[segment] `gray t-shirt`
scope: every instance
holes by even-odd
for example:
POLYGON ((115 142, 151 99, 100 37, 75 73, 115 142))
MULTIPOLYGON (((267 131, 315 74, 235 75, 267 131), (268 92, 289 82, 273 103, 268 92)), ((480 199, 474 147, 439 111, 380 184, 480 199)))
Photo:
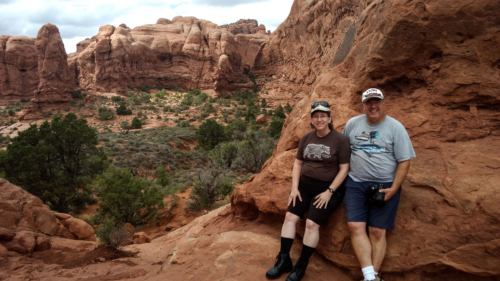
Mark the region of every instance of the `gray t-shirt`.
POLYGON ((410 138, 405 128, 400 122, 389 116, 386 116, 385 120, 378 124, 374 125, 370 125, 366 120, 366 115, 365 114, 351 118, 345 126, 343 133, 347 138, 350 144, 351 150, 351 155, 349 176, 356 182, 367 182, 371 181, 378 182, 392 182, 394 179, 398 163, 416 157, 410 138))

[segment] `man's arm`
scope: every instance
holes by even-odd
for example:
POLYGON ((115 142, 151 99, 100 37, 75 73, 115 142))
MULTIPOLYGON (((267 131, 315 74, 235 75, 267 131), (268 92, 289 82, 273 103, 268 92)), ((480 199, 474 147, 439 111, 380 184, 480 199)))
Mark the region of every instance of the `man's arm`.
POLYGON ((385 193, 385 201, 388 201, 398 190, 402 184, 410 168, 410 160, 406 160, 398 163, 398 167, 395 176, 393 183, 391 187, 391 188, 380 190, 381 193, 385 193))

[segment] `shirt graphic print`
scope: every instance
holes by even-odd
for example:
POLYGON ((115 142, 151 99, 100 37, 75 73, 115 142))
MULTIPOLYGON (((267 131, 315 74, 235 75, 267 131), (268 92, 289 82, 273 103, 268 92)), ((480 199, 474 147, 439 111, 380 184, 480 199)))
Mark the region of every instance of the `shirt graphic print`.
POLYGON ((365 152, 369 157, 373 154, 384 153, 390 153, 391 151, 386 150, 386 148, 380 146, 377 142, 377 140, 380 136, 379 132, 377 131, 371 131, 367 134, 366 131, 364 131, 360 134, 355 135, 355 139, 359 141, 361 141, 361 143, 355 144, 351 146, 351 150, 361 150, 365 152))
POLYGON ((331 157, 330 152, 330 147, 325 145, 319 144, 315 144, 309 143, 311 144, 308 144, 304 151, 304 158, 307 158, 312 159, 317 158, 318 160, 322 160, 326 158, 330 158, 331 157))

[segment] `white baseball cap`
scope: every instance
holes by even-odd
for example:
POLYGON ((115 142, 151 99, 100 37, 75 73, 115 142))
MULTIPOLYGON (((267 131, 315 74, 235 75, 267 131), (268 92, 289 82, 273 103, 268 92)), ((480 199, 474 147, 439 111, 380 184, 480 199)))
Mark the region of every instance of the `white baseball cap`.
POLYGON ((379 89, 375 88, 371 88, 367 90, 362 94, 362 103, 364 103, 370 99, 375 98, 381 99, 384 100, 384 97, 382 93, 379 89))

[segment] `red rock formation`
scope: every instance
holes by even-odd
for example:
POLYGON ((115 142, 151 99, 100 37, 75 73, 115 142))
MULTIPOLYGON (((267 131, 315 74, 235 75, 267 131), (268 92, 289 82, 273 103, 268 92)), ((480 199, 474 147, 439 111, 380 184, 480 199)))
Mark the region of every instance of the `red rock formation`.
MULTIPOLYGON (((383 265, 384 279, 396 278, 402 274, 407 278, 428 278, 437 272, 457 277, 467 273, 482 276, 498 276, 500 272, 500 215, 498 186, 500 161, 500 150, 491 148, 500 138, 498 127, 500 98, 500 32, 498 28, 500 3, 492 0, 470 3, 451 1, 422 1, 418 2, 396 1, 309 1, 295 0, 289 17, 272 35, 267 45, 263 48, 254 68, 258 75, 274 75, 297 85, 297 89, 311 89, 305 98, 297 104, 285 123, 283 131, 273 155, 258 175, 249 182, 237 188, 232 197, 232 206, 243 218, 284 217, 287 197, 291 184, 291 171, 299 138, 308 131, 310 102, 316 100, 327 100, 333 107, 335 128, 340 131, 348 119, 361 113, 360 93, 368 87, 380 87, 387 98, 388 114, 402 122, 409 132, 417 154, 404 185, 395 230, 389 231, 387 255, 383 265)), ((318 252, 335 264, 359 272, 359 265, 352 249, 344 211, 341 207, 322 229, 318 252)))
POLYGON ((158 24, 139 26, 130 31, 121 27, 103 26, 94 40, 75 58, 70 58, 70 67, 75 66, 78 74, 78 83, 81 88, 107 91, 123 89, 130 85, 159 85, 166 86, 170 84, 185 88, 216 89, 214 90, 234 89, 240 85, 233 83, 237 80, 249 80, 244 71, 252 68, 258 52, 267 41, 267 37, 262 34, 240 35, 235 36, 213 23, 191 17, 175 17, 170 24, 165 20, 160 19, 158 24))
POLYGON ((91 39, 87 38, 85 40, 81 41, 76 45, 77 49, 76 53, 81 53, 83 51, 89 46, 92 41, 91 39))
MULTIPOLYGON (((225 25, 221 25, 220 27, 228 30, 234 35, 241 34, 253 34, 258 33, 259 29, 260 31, 260 27, 258 24, 257 20, 251 19, 241 19, 234 23, 225 25)), ((265 26, 261 24, 261 26, 263 26, 265 31, 265 26)))
POLYGON ((33 97, 33 94, 37 87, 39 79, 38 74, 38 67, 37 54, 35 46, 35 39, 24 36, 0 36, 0 99, 3 103, 9 100, 18 101, 22 98, 29 99, 33 97))
POLYGON ((45 250, 50 248, 50 243, 46 240, 51 236, 58 236, 66 238, 92 241, 96 241, 93 228, 85 222, 65 214, 54 213, 37 197, 32 195, 20 188, 3 179, 0 179, 0 213, 2 218, 0 221, 0 242, 6 248, 11 251, 16 251, 22 253, 30 253, 36 250, 45 250))
POLYGON ((170 24, 173 22, 170 20, 165 18, 161 18, 159 19, 158 19, 156 24, 161 24, 165 25, 170 24))
POLYGON ((55 25, 47 24, 42 27, 38 33, 35 45, 38 53, 38 67, 40 80, 38 88, 35 92, 35 97, 40 103, 51 102, 62 102, 70 100, 70 92, 75 89, 73 74, 69 70, 67 56, 58 28, 55 25))

